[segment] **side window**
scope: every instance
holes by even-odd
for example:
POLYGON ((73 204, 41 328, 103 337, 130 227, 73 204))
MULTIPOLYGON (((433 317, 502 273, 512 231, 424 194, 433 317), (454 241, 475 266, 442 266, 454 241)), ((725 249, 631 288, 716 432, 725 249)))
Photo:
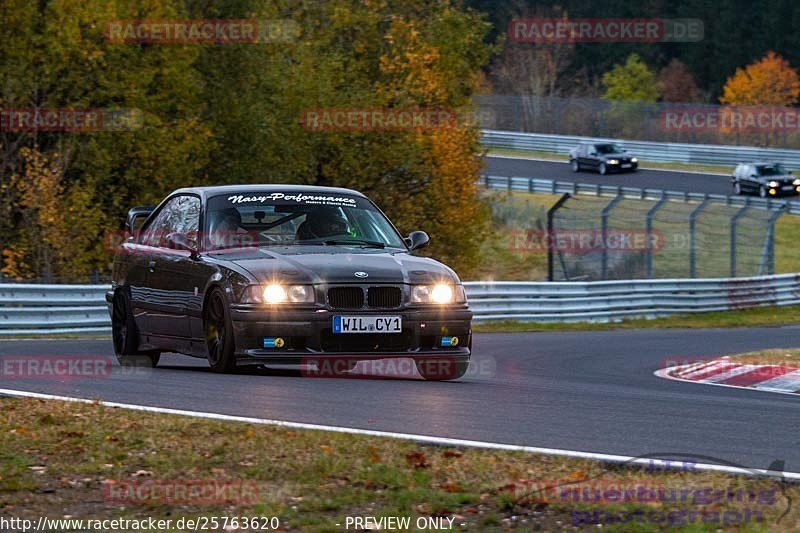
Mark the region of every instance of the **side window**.
POLYGON ((197 232, 199 226, 200 200, 192 196, 177 196, 168 201, 145 230, 142 235, 141 244, 157 247, 165 246, 167 234, 177 232, 186 233, 189 240, 196 240, 197 232))

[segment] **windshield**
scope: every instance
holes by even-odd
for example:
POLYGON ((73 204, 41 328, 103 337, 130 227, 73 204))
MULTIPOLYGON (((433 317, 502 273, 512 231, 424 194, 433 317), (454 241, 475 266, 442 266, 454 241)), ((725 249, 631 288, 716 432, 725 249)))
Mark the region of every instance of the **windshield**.
POLYGON ((307 245, 348 246, 383 248, 405 248, 405 244, 392 225, 371 202, 362 197, 323 192, 246 192, 222 195, 209 198, 205 218, 205 248, 217 250, 228 248, 307 245))
POLYGON ((759 175, 766 176, 770 176, 785 175, 786 171, 778 163, 773 165, 760 165, 756 166, 759 175))
POLYGON ((595 149, 598 154, 603 154, 622 153, 622 149, 618 145, 612 144, 598 144, 600 145, 595 145, 595 149))

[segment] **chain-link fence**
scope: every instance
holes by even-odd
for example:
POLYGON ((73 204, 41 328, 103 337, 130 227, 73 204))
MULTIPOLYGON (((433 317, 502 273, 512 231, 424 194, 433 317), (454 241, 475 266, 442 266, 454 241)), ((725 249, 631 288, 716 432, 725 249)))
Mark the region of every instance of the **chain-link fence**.
POLYGON ((529 232, 527 246, 547 248, 549 279, 555 281, 581 281, 648 278, 708 278, 765 275, 774 273, 774 227, 783 210, 767 210, 744 206, 733 206, 707 199, 702 201, 683 201, 663 198, 655 200, 628 198, 621 195, 614 197, 573 196, 566 193, 548 212, 546 232, 529 232))
POLYGON ((476 95, 473 100, 481 127, 485 129, 564 135, 569 135, 680 143, 738 145, 779 148, 800 148, 800 108, 772 106, 744 106, 736 107, 708 104, 681 104, 664 102, 652 103, 633 101, 614 101, 595 98, 567 98, 521 95, 476 95))

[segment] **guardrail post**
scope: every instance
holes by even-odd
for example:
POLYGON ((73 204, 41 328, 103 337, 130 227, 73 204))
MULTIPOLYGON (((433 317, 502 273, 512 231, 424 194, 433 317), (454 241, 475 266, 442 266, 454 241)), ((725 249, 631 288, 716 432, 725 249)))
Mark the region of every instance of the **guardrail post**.
POLYGON ((655 205, 649 209, 646 215, 646 255, 647 275, 648 279, 653 277, 652 250, 652 242, 651 238, 652 232, 652 224, 656 213, 667 201, 666 196, 662 193, 661 198, 657 201, 655 205))
POLYGON ((774 275, 774 227, 777 220, 786 210, 786 205, 783 205, 771 215, 768 221, 768 225, 767 232, 762 253, 761 261, 759 267, 759 275, 774 275))
POLYGON ((548 270, 548 281, 554 281, 554 265, 553 248, 550 244, 552 241, 553 231, 554 233, 553 221, 555 213, 572 195, 565 193, 561 197, 547 212, 547 233, 545 241, 547 244, 548 270))
POLYGON ((607 280, 608 258, 607 241, 608 217, 611 211, 619 201, 621 201, 624 197, 618 189, 617 195, 602 209, 601 216, 601 231, 602 243, 601 276, 601 280, 607 280))
POLYGON ((745 203, 743 207, 737 211, 735 215, 731 218, 730 229, 730 276, 735 278, 736 274, 736 233, 738 221, 749 209, 749 198, 745 198, 745 203))
POLYGON ((690 239, 690 277, 695 279, 696 275, 696 221, 697 217, 710 201, 707 194, 704 199, 697 208, 694 209, 690 215, 689 223, 690 239))

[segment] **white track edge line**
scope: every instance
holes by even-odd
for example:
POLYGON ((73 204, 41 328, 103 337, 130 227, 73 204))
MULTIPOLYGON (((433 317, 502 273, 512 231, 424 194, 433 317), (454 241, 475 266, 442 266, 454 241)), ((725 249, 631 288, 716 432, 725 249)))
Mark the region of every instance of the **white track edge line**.
MULTIPOLYGON (((664 468, 664 471, 680 471, 676 464, 682 461, 642 458, 620 455, 507 444, 374 430, 295 422, 194 411, 129 404, 39 393, 9 389, 0 389, 0 396, 20 397, 91 404, 95 403, 102 406, 163 414, 169 414, 223 421, 268 425, 298 429, 316 430, 397 439, 430 444, 534 453, 553 456, 621 463, 664 468)), ((692 470, 710 471, 742 475, 776 477, 800 481, 800 473, 792 472, 774 472, 761 469, 753 469, 701 463, 692 463, 692 470)))

